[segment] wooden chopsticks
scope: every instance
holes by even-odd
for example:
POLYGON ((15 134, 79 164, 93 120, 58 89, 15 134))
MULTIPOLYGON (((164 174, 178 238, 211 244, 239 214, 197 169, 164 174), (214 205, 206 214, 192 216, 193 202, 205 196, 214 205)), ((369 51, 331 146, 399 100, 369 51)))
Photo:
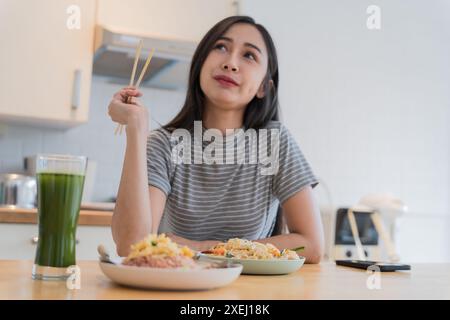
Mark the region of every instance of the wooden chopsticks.
MULTIPOLYGON (((144 41, 140 40, 136 51, 134 63, 130 80, 129 85, 130 87, 133 86, 134 78, 135 80, 136 71, 138 63, 142 48, 143 42, 144 41)), ((141 82, 149 65, 151 60, 154 53, 154 49, 152 49, 148 56, 144 66, 137 81, 134 88, 138 89, 141 82)), ((119 134, 122 134, 123 126, 124 125, 118 124, 115 130, 115 136, 119 131, 119 134)), ((131 103, 132 96, 128 96, 126 102, 127 103, 131 103)))

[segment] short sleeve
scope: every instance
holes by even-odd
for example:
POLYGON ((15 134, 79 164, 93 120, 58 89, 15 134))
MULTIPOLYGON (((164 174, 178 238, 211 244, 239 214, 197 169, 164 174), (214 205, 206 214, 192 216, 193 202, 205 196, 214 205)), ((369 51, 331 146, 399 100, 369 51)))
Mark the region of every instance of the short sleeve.
POLYGON ((170 139, 168 138, 166 133, 159 129, 160 130, 155 130, 150 133, 147 139, 147 162, 148 184, 158 188, 166 194, 167 197, 171 190, 170 178, 171 166, 171 154, 170 139))
POLYGON ((273 192, 280 202, 282 203, 306 186, 311 185, 313 189, 318 184, 318 180, 314 174, 309 164, 305 158, 294 138, 285 126, 281 125, 280 130, 279 164, 279 168, 273 179, 273 192))

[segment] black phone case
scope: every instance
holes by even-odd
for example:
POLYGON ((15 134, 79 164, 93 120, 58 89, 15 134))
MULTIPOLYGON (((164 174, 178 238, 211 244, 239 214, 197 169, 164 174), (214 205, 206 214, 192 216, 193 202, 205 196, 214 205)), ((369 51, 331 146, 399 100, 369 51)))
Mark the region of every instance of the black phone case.
POLYGON ((371 261, 353 260, 335 260, 336 265, 351 267, 361 269, 367 270, 369 267, 374 266, 372 271, 376 271, 376 267, 381 272, 391 272, 399 270, 411 270, 411 265, 392 263, 387 263, 371 261))

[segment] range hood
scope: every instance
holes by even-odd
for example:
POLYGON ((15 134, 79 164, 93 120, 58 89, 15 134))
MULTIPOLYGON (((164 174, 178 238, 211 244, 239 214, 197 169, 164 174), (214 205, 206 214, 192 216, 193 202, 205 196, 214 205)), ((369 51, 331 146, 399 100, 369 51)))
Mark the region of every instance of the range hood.
POLYGON ((151 49, 155 49, 150 65, 141 83, 141 87, 149 87, 173 90, 182 90, 186 88, 191 60, 196 47, 197 43, 193 41, 171 38, 155 35, 146 35, 122 31, 106 26, 96 26, 94 62, 93 65, 93 74, 106 77, 108 82, 119 84, 126 86, 129 82, 133 66, 135 54, 139 40, 143 39, 143 46, 136 74, 136 80, 151 49))

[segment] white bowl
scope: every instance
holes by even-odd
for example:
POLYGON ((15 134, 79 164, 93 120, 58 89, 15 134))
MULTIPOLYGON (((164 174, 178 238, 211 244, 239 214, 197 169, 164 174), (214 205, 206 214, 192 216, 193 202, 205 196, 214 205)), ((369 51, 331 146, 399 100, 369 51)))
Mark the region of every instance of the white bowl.
POLYGON ((271 259, 246 259, 228 258, 220 256, 216 256, 208 254, 201 254, 199 259, 203 261, 219 260, 220 261, 228 261, 232 263, 242 264, 243 268, 242 274, 278 275, 283 274, 288 274, 296 271, 300 269, 303 265, 305 261, 305 257, 300 256, 299 259, 293 260, 271 259))

